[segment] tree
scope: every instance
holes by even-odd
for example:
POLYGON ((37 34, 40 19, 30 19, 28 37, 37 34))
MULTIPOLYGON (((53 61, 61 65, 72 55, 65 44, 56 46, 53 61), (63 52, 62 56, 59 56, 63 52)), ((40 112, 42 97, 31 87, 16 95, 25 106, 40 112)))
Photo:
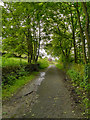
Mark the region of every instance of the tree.
POLYGON ((3 43, 4 45, 3 50, 6 50, 8 52, 12 52, 10 51, 16 52, 22 55, 24 53, 26 53, 28 56, 28 63, 32 64, 32 61, 37 62, 39 54, 40 44, 41 39, 40 30, 41 29, 40 27, 42 14, 39 12, 42 11, 42 5, 44 4, 36 3, 6 3, 4 7, 3 8, 3 43), (7 14, 7 17, 4 16, 7 14), (38 22, 39 26, 37 24, 38 22), (34 17, 33 15, 34 12, 34 17), (38 34, 39 31, 39 36, 38 34), (36 21, 33 21, 34 20, 36 21), (23 49, 24 48, 26 49, 23 49))
POLYGON ((72 57, 76 64, 77 63, 79 58, 81 62, 82 56, 83 54, 83 60, 86 65, 87 61, 87 50, 86 46, 88 43, 88 59, 89 57, 89 19, 88 10, 87 12, 88 7, 86 3, 82 3, 85 15, 80 11, 82 10, 82 8, 81 3, 67 3, 69 2, 63 3, 64 2, 56 3, 35 3, 31 2, 31 3, 24 2, 20 2, 16 3, 5 3, 5 6, 1 9, 3 9, 3 16, 2 14, 3 20, 2 19, 3 25, 3 36, 2 34, 3 40, 3 50, 8 52, 12 52, 16 53, 20 55, 25 54, 28 56, 28 62, 29 64, 36 63, 38 60, 39 55, 40 57, 40 47, 42 42, 45 47, 47 52, 52 55, 55 56, 59 56, 57 57, 63 56, 66 62, 70 61, 71 57, 72 57), (77 23, 77 19, 78 17, 78 21, 77 23), (84 32, 85 34, 85 36, 84 37, 84 32), (85 16, 85 20, 84 17, 84 15, 85 16), (85 38, 86 35, 86 41, 85 38), (82 50, 81 48, 82 45, 82 50))
POLYGON ((84 62, 86 65, 87 61, 86 54, 85 43, 85 39, 83 35, 83 30, 81 26, 80 15, 80 13, 78 9, 78 3, 76 3, 76 7, 78 19, 78 21, 80 29, 80 34, 82 42, 82 46, 84 59, 84 62))
POLYGON ((85 2, 82 2, 83 10, 83 11, 85 15, 85 21, 86 19, 85 24, 85 33, 88 45, 88 57, 90 63, 90 30, 88 29, 90 29, 89 25, 90 27, 89 20, 89 15, 87 10, 87 6, 85 2))

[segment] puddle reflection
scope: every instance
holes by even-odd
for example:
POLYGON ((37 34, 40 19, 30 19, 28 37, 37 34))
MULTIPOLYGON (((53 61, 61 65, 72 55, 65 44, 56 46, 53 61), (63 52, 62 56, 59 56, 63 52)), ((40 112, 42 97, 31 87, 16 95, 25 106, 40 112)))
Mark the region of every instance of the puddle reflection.
POLYGON ((40 75, 40 76, 35 82, 36 85, 40 85, 41 83, 45 78, 45 72, 41 72, 40 75))

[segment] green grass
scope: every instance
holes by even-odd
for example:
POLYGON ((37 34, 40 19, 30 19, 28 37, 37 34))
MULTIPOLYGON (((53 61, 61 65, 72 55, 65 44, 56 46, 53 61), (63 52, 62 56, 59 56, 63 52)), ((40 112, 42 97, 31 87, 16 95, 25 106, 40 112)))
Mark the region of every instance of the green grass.
POLYGON ((4 99, 11 98, 9 97, 13 96, 13 94, 14 94, 23 86, 29 82, 33 79, 34 79, 37 74, 39 73, 37 72, 33 72, 31 75, 22 77, 16 80, 16 81, 13 85, 9 86, 11 85, 4 86, 6 87, 2 89, 2 98, 4 99))
POLYGON ((24 65, 28 64, 27 59, 22 59, 22 57, 20 62, 20 58, 10 57, 12 58, 2 57, 2 67, 11 66, 19 66, 20 64, 24 65))
MULTIPOLYGON (((20 66, 20 64, 24 65, 28 64, 27 59, 24 59, 22 57, 20 62, 20 58, 10 57, 12 58, 2 57, 2 67, 11 66, 20 66)), ((38 63, 40 64, 40 68, 43 69, 49 66, 49 61, 46 59, 39 59, 38 63)))

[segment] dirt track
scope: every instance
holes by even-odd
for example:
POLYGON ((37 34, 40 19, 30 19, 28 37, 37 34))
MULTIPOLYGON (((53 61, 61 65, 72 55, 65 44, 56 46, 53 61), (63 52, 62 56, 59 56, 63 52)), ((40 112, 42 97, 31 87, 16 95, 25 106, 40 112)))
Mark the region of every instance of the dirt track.
POLYGON ((41 73, 41 74, 37 76, 37 78, 33 80, 33 81, 26 85, 14 96, 8 101, 7 102, 3 102, 3 118, 77 118, 81 116, 81 114, 79 110, 73 108, 74 101, 72 99, 71 101, 70 93, 65 86, 64 80, 65 76, 65 75, 62 71, 57 69, 54 65, 51 65, 46 71, 42 72, 41 73))

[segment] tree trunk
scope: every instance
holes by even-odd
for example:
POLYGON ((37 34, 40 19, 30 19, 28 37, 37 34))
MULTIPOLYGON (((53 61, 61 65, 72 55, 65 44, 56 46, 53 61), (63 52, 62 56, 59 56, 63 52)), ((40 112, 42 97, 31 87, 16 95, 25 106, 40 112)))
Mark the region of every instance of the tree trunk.
POLYGON ((83 11, 85 14, 86 23, 85 24, 85 33, 88 45, 88 57, 90 63, 90 34, 89 25, 90 27, 89 20, 89 16, 87 11, 87 7, 85 2, 82 2, 83 10, 83 11))
POLYGON ((80 15, 78 8, 78 3, 76 3, 76 7, 78 19, 80 30, 80 34, 82 42, 82 46, 84 59, 84 63, 86 64, 87 63, 86 56, 85 41, 83 34, 84 34, 81 26, 80 15))
POLYGON ((30 31, 30 29, 28 29, 28 35, 26 36, 28 49, 28 63, 31 64, 32 56, 33 52, 32 54, 33 51, 32 48, 33 50, 32 45, 32 37, 30 31))
MULTIPOLYGON (((36 62, 37 52, 37 41, 38 43, 36 36, 36 29, 34 23, 33 25, 33 39, 34 43, 33 52, 33 62, 36 63, 37 61, 36 62)), ((33 18, 33 24, 35 20, 35 19, 34 15, 33 18)), ((34 13, 33 12, 33 14, 34 14, 34 13)))
POLYGON ((40 46, 41 38, 41 33, 40 28, 41 30, 40 24, 40 20, 39 22, 39 41, 38 50, 37 54, 36 61, 37 62, 39 55, 40 46))
POLYGON ((36 62, 37 52, 37 40, 35 30, 34 33, 34 57, 33 55, 34 58, 33 59, 36 64, 37 60, 36 62))
POLYGON ((79 52, 78 50, 79 54, 79 59, 80 57, 79 62, 83 61, 82 60, 82 56, 80 50, 81 52, 81 47, 80 42, 81 44, 81 39, 79 35, 79 52))
POLYGON ((73 40, 74 49, 74 53, 75 63, 77 63, 77 59, 76 48, 75 35, 75 31, 73 21, 72 11, 70 9, 71 15, 71 20, 72 26, 72 30, 73 38, 72 36, 73 40))
POLYGON ((33 48, 32 41, 31 30, 30 25, 31 19, 29 14, 27 17, 27 23, 28 27, 27 32, 27 37, 26 35, 27 40, 28 52, 28 63, 31 64, 31 62, 33 55, 33 48))
POLYGON ((31 50, 30 39, 28 35, 27 40, 28 52, 28 63, 31 64, 31 50))

